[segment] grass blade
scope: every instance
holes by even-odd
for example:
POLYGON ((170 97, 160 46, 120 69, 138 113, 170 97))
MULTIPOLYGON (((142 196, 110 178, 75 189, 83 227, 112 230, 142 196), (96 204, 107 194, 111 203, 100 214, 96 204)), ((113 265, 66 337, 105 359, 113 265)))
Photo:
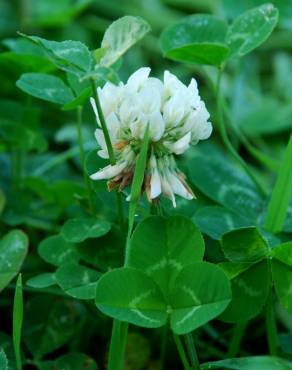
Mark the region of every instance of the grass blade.
POLYGON ((145 133, 143 142, 140 154, 138 156, 135 168, 135 170, 131 190, 131 196, 129 210, 129 215, 128 236, 128 240, 131 235, 134 223, 134 220, 137 203, 139 199, 140 194, 143 183, 144 177, 147 161, 148 148, 149 140, 149 126, 146 127, 145 133))
POLYGON ((279 171, 275 186, 273 190, 270 202, 268 207, 268 211, 265 224, 266 229, 273 233, 276 233, 281 231, 283 227, 285 220, 289 204, 292 194, 292 136, 291 134, 290 139, 285 152, 282 164, 279 171))
POLYGON ((19 274, 16 285, 15 293, 14 297, 13 316, 13 342, 16 361, 16 366, 17 370, 22 370, 21 351, 20 347, 23 316, 23 301, 22 280, 22 276, 23 275, 19 274))

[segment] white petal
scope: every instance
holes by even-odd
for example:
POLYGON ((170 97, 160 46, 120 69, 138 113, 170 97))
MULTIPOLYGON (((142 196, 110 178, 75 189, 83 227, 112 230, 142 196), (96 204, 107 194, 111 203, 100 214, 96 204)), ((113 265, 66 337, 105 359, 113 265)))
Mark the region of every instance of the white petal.
POLYGON ((170 71, 165 71, 164 74, 164 99, 166 100, 173 95, 179 91, 181 92, 186 91, 187 91, 187 87, 174 75, 169 72, 170 71))
POLYGON ((109 157, 107 149, 102 149, 103 150, 99 150, 97 153, 99 156, 100 157, 104 159, 108 159, 109 157))
POLYGON ((202 140, 204 140, 209 138, 212 132, 213 128, 212 129, 212 124, 209 122, 207 122, 203 125, 202 126, 200 131, 200 135, 199 139, 202 140))
POLYGON ((127 91, 134 92, 136 92, 143 86, 147 79, 150 73, 151 69, 148 67, 143 67, 139 69, 130 76, 127 82, 126 87, 127 91))
POLYGON ((161 194, 161 181, 159 173, 157 166, 157 162, 155 156, 152 154, 150 158, 150 168, 151 172, 150 189, 150 198, 153 199, 157 197, 161 194))
POLYGON ((164 86, 163 85, 162 81, 160 79, 152 77, 149 77, 145 83, 144 87, 145 86, 153 88, 158 91, 161 97, 162 97, 163 91, 164 86))
POLYGON ((181 97, 177 94, 176 94, 172 97, 164 104, 163 109, 163 117, 165 121, 167 127, 172 126, 170 127, 174 127, 178 125, 182 120, 185 114, 185 107, 183 103, 182 105, 181 97))
POLYGON ((120 122, 115 113, 111 112, 106 119, 106 122, 109 134, 112 141, 115 142, 117 138, 118 134, 119 131, 121 126, 120 122))
POLYGON ((140 114, 138 118, 130 124, 130 128, 131 132, 133 138, 139 139, 143 139, 144 137, 145 130, 147 126, 147 120, 145 119, 145 115, 141 114, 140 114))
POLYGON ((196 81, 193 77, 188 87, 188 91, 189 91, 192 104, 193 107, 197 107, 200 103, 201 100, 199 95, 198 86, 196 81))
POLYGON ((140 102, 138 98, 138 94, 134 93, 136 94, 129 94, 122 102, 119 109, 119 114, 122 126, 129 127, 130 124, 137 119, 141 110, 139 104, 140 106, 140 102))
POLYGON ((165 129, 165 123, 160 112, 159 111, 155 111, 149 115, 147 120, 149 123, 149 136, 152 141, 158 141, 163 136, 165 129))
POLYGON ((96 129, 95 132, 95 137, 97 141, 97 142, 100 146, 103 149, 107 149, 106 144, 103 132, 101 129, 96 129))
POLYGON ((146 114, 152 113, 153 111, 160 110, 161 104, 161 96, 159 91, 153 87, 149 86, 144 86, 141 90, 138 95, 139 96, 139 100, 140 106, 142 111, 146 114))
POLYGON ((151 177, 150 186, 150 198, 153 199, 157 198, 161 193, 162 189, 161 188, 161 183, 160 176, 158 172, 158 170, 155 170, 151 177))
POLYGON ((193 111, 192 115, 191 117, 193 122, 191 130, 193 139, 195 138, 199 140, 203 140, 208 138, 211 135, 212 131, 212 126, 210 122, 208 122, 208 120, 210 116, 209 112, 207 110, 203 101, 201 101, 198 109, 193 111))
POLYGON ((98 114, 96 105, 95 101, 93 97, 90 97, 90 102, 94 111, 96 118, 96 120, 99 126, 100 126, 100 123, 98 114))
POLYGON ((167 178, 170 185, 171 186, 174 193, 184 198, 189 200, 194 198, 193 196, 183 184, 178 177, 174 174, 169 172, 168 176, 167 178))
POLYGON ((176 203, 174 194, 170 185, 164 176, 162 176, 161 181, 161 185, 163 196, 164 194, 167 198, 171 199, 172 203, 174 208, 176 208, 176 203))
POLYGON ((109 179, 116 176, 120 173, 127 167, 128 163, 125 161, 114 165, 109 165, 98 171, 90 176, 91 179, 94 180, 98 180, 109 179))
POLYGON ((119 86, 113 84, 109 82, 107 82, 104 86, 103 88, 98 88, 97 90, 100 100, 101 107, 103 112, 106 118, 111 112, 112 112, 116 111, 124 92, 124 87, 121 83, 119 86))
POLYGON ((166 142, 164 143, 167 148, 172 152, 178 155, 184 153, 189 147, 191 139, 191 132, 188 132, 188 133, 174 143, 168 142, 166 142))

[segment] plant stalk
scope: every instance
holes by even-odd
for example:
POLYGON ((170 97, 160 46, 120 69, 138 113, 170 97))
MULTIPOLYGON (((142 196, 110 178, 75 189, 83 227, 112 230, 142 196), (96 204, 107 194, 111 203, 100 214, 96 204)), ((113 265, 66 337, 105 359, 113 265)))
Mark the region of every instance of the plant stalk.
POLYGON ((116 164, 116 161, 111 141, 110 137, 105 120, 100 102, 100 100, 97 91, 97 87, 96 82, 93 77, 91 80, 93 95, 95 102, 98 114, 99 120, 101 125, 105 140, 109 156, 110 164, 112 165, 116 164))
POLYGON ((184 367, 184 370, 191 370, 191 368, 188 361, 187 356, 185 352, 185 350, 180 338, 178 335, 173 333, 174 342, 175 342, 177 349, 178 352, 182 363, 184 367))
POLYGON ((227 354, 227 358, 234 358, 238 354, 242 340, 248 324, 248 322, 242 322, 244 323, 239 323, 235 325, 234 324, 232 335, 229 346, 227 354))
POLYGON ((109 354, 108 370, 123 370, 124 366, 124 361, 128 330, 128 323, 120 321, 115 319, 113 322, 113 325, 111 339, 109 354))
POLYGON ((189 334, 185 334, 184 337, 188 353, 191 365, 191 369, 194 370, 199 370, 200 368, 199 362, 196 349, 195 346, 192 333, 187 333, 189 334))

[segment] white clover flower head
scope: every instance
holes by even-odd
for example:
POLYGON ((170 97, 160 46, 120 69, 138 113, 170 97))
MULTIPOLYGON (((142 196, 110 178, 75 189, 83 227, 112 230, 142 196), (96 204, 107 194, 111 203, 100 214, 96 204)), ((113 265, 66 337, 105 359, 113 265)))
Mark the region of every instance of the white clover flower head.
MULTIPOLYGON (((110 190, 118 187, 120 191, 131 183, 137 156, 140 152, 146 128, 149 126, 149 156, 144 179, 144 189, 150 202, 162 195, 171 200, 176 207, 175 194, 187 199, 194 199, 194 194, 186 183, 184 174, 178 170, 174 156, 183 154, 191 144, 196 144, 201 140, 207 139, 212 134, 212 124, 208 121, 210 116, 199 94, 196 80, 192 79, 189 85, 185 86, 178 78, 169 72, 165 70, 163 82, 156 78, 149 77, 150 68, 144 66, 131 75, 126 84, 122 83, 116 86, 109 82, 97 91, 103 111, 117 162, 115 165, 109 165, 90 176, 94 180, 109 179, 108 186, 110 190)), ((98 116, 95 101, 91 97, 91 103, 94 110, 99 128, 96 129, 95 136, 100 148, 98 155, 103 158, 109 158, 105 140, 98 116)))

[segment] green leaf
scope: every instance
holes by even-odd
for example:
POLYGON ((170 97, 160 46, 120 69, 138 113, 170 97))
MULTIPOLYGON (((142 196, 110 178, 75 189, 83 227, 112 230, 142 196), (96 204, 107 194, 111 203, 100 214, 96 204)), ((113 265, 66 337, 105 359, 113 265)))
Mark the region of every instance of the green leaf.
POLYGON ((265 303, 269 292, 271 288, 271 279, 270 272, 267 261, 262 261, 255 264, 236 264, 232 263, 221 266, 223 267, 227 267, 231 276, 232 301, 225 311, 220 317, 223 321, 233 323, 244 322, 249 320, 259 314, 265 303))
POLYGON ((260 95, 258 96, 253 92, 252 102, 249 101, 248 108, 242 113, 237 122, 244 132, 250 137, 257 137, 263 135, 273 135, 282 132, 291 131, 292 127, 292 123, 290 118, 292 114, 292 106, 280 101, 274 97, 260 95), (260 124, 265 121, 265 125, 260 124))
POLYGON ((75 109, 80 106, 83 106, 90 96, 92 91, 90 87, 86 88, 75 98, 71 101, 65 104, 62 108, 63 111, 71 110, 75 109))
POLYGON ((277 246, 277 247, 271 250, 271 257, 275 260, 279 261, 292 267, 292 242, 287 242, 277 246))
POLYGON ((225 256, 232 262, 238 262, 253 263, 259 261, 268 256, 269 249, 266 241, 255 227, 248 227, 234 230, 223 235, 222 240, 222 245, 225 256))
POLYGON ((8 370, 8 362, 7 357, 3 349, 1 349, 0 352, 0 369, 3 370, 8 370))
POLYGON ((74 97, 72 92, 70 88, 59 78, 55 76, 46 74, 38 73, 24 73, 16 83, 17 87, 26 93, 40 99, 48 101, 59 104, 65 104, 71 101, 74 97))
POLYGON ((61 265, 65 262, 73 262, 78 261, 79 257, 78 251, 76 249, 75 245, 64 240, 64 238, 60 235, 54 235, 45 239, 39 244, 38 248, 38 252, 42 259, 51 264, 57 266, 61 265))
POLYGON ((49 27, 58 27, 63 26, 73 21, 73 18, 77 15, 93 1, 91 0, 39 0, 36 2, 33 0, 26 0, 26 10, 24 19, 26 27, 30 28, 49 27))
POLYGON ((154 281, 143 272, 133 268, 120 268, 111 271, 102 276, 98 282, 96 292, 96 305, 102 312, 116 319, 129 322, 136 325, 151 328, 159 327, 165 324, 167 318, 166 305, 162 294, 159 288, 154 281))
POLYGON ((67 301, 57 297, 45 295, 35 296, 26 303, 25 308, 25 317, 23 331, 23 338, 28 349, 33 354, 35 358, 40 359, 45 355, 59 348, 68 342, 74 333, 77 324, 80 320, 80 306, 78 306, 72 301, 67 301))
POLYGON ((228 305, 231 299, 231 291, 229 282, 223 271, 215 265, 204 262, 198 262, 187 266, 180 272, 175 281, 170 295, 171 315, 171 327, 174 332, 178 334, 185 334, 192 331, 208 322, 223 312, 228 305))
POLYGON ((39 289, 46 288, 52 286, 56 284, 55 276, 54 273, 43 273, 27 280, 26 283, 27 286, 39 289))
MULTIPOLYGON (((12 338, 11 338, 6 334, 2 331, 0 331, 0 341, 1 345, 0 352, 0 365, 2 360, 4 360, 4 356, 1 357, 1 349, 4 353, 5 351, 5 356, 8 364, 7 369, 8 370, 14 370, 16 369, 15 356, 12 338)), ((0 368, 1 370, 1 365, 0 368)))
POLYGON ((61 266, 56 270, 55 277, 57 284, 69 295, 75 298, 80 299, 94 299, 95 296, 96 284, 101 274, 97 271, 74 263, 66 263, 61 266))
POLYGON ((279 345, 282 351, 286 353, 291 355, 292 353, 292 334, 290 333, 288 334, 281 334, 278 336, 279 340, 279 345))
POLYGON ((292 242, 287 242, 276 247, 272 252, 272 271, 273 279, 277 295, 282 305, 292 314, 292 289, 291 285, 292 279, 292 242))
POLYGON ((259 214, 264 210, 264 202, 259 194, 255 185, 243 169, 237 166, 235 162, 216 146, 208 144, 201 144, 200 147, 189 151, 189 156, 186 154, 186 165, 188 173, 188 177, 200 191, 211 199, 243 217, 247 219, 254 225, 258 222, 259 214))
POLYGON ((127 50, 146 35, 151 29, 149 25, 146 21, 139 17, 125 16, 113 22, 107 29, 105 33, 100 47, 105 49, 105 55, 101 58, 100 63, 103 66, 109 66, 116 62, 127 50))
POLYGON ((292 135, 291 135, 285 152, 283 160, 274 189, 273 190, 271 199, 269 204, 267 216, 265 224, 266 228, 273 233, 280 232, 284 225, 288 210, 290 200, 292 196, 292 170, 291 172, 292 164, 292 135))
POLYGON ((269 3, 250 10, 237 17, 229 28, 228 31, 226 40, 231 50, 231 55, 240 57, 248 53, 263 43, 269 36, 277 24, 278 18, 278 11, 273 4, 269 3))
POLYGON ((250 226, 252 224, 246 218, 235 214, 234 212, 230 211, 225 208, 217 206, 208 206, 202 208, 198 210, 192 218, 194 222, 199 228, 202 232, 206 234, 212 238, 217 240, 221 238, 223 234, 238 228, 250 226))
POLYGON ((68 353, 58 358, 55 362, 54 367, 55 369, 74 370, 98 370, 97 366, 95 362, 92 358, 85 354, 81 353, 68 353))
POLYGON ((7 284, 15 277, 20 269, 23 262, 26 256, 28 249, 28 239, 26 235, 22 231, 18 230, 13 230, 8 233, 1 239, 0 244, 0 291, 4 289, 7 284))
POLYGON ((201 261, 204 253, 204 242, 200 233, 192 222, 187 218, 180 216, 174 216, 167 218, 157 216, 153 216, 146 219, 139 224, 133 234, 128 253, 127 266, 137 268, 146 272, 159 286, 163 293, 167 296, 174 279, 184 266, 194 262, 201 261))
POLYGON ((83 74, 90 71, 92 67, 93 59, 88 47, 79 41, 75 41, 69 40, 60 42, 47 40, 36 36, 30 36, 22 35, 41 46, 49 58, 54 64, 58 68, 62 70, 70 72, 79 74, 83 74))
POLYGON ((97 238, 102 236, 108 233, 111 227, 110 223, 105 220, 99 220, 95 218, 77 218, 66 221, 61 230, 61 234, 67 242, 74 243, 79 243, 89 238, 97 238))
POLYGON ((202 14, 195 14, 184 19, 168 27, 161 35, 161 47, 164 54, 167 58, 183 62, 205 64, 220 66, 226 58, 229 52, 229 49, 225 42, 225 39, 227 31, 227 24, 222 20, 212 15, 202 14))
POLYGON ((143 271, 130 267, 121 268, 110 271, 101 277, 97 284, 96 295, 96 306, 104 313, 118 320, 132 323, 139 326, 152 328, 164 325, 169 315, 171 323, 172 330, 178 334, 183 334, 191 331, 219 315, 227 306, 231 298, 231 291, 229 282, 223 271, 214 265, 202 262, 198 262, 189 265, 182 269, 176 279, 170 292, 163 295, 162 291, 152 278, 146 275, 143 271))
POLYGON ((284 360, 280 358, 269 356, 255 356, 251 357, 245 357, 232 359, 228 359, 214 362, 209 362, 201 365, 201 370, 217 369, 221 369, 244 370, 288 370, 292 369, 292 363, 288 361, 284 360))
POLYGON ((15 296, 14 294, 13 315, 13 343, 16 361, 16 366, 18 370, 22 370, 21 351, 21 337, 23 318, 23 300, 22 281, 22 277, 20 273, 19 275, 16 283, 15 296))

